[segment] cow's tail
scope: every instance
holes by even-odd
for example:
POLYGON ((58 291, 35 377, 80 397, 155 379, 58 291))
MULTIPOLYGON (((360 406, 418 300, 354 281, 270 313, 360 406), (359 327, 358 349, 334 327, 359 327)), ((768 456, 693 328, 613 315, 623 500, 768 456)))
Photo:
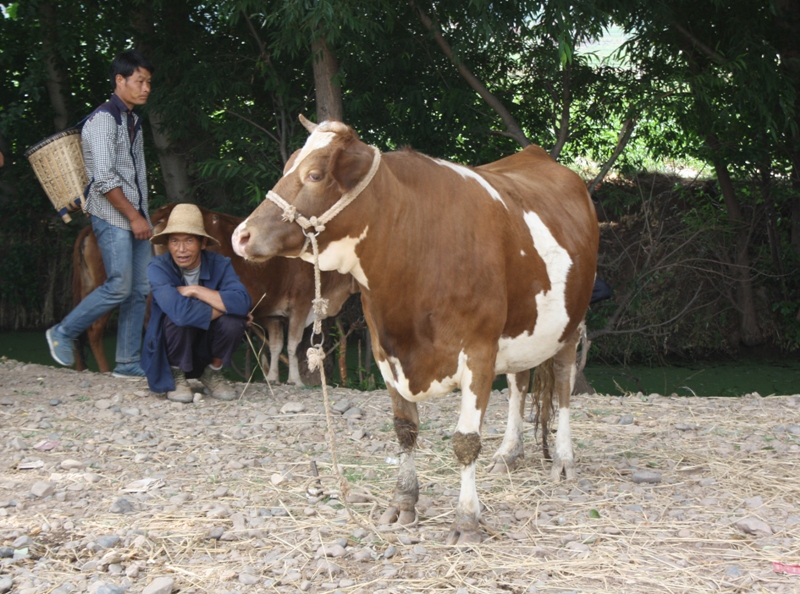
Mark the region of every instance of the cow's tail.
POLYGON ((541 428, 541 439, 544 459, 551 460, 547 439, 548 439, 550 421, 555 412, 554 394, 555 390, 555 378, 554 359, 550 358, 535 368, 533 377, 532 394, 534 409, 534 424, 537 431, 541 428))

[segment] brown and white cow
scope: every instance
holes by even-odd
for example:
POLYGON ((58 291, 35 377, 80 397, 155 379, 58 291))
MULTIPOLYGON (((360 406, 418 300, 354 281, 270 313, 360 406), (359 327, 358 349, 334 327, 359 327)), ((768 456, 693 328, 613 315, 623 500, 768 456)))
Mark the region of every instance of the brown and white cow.
MULTIPOLYGON (((314 294, 314 271, 311 265, 296 259, 277 258, 265 263, 257 264, 246 262, 232 250, 231 237, 241 218, 199 207, 202 212, 207 233, 219 241, 221 245, 207 248, 231 258, 232 265, 247 289, 254 305, 253 316, 256 323, 267 330, 270 352, 270 361, 267 381, 278 382, 279 359, 284 339, 283 318, 288 319, 288 332, 287 347, 289 362, 289 383, 303 386, 298 362, 297 349, 303 337, 304 329, 314 321, 311 304, 314 294)), ((83 230, 76 241, 73 257, 73 300, 77 303, 105 280, 105 270, 96 240, 90 226, 83 230)), ((322 295, 330 301, 328 316, 336 316, 346 300, 357 288, 351 277, 334 272, 322 273, 322 295)), ((86 332, 100 371, 108 371, 109 367, 102 346, 103 333, 110 313, 94 323, 86 332)), ((151 219, 156 230, 164 226, 175 204, 169 204, 152 213, 151 219)), ((80 370, 82 359, 79 355, 76 359, 80 370)))
POLYGON ((493 469, 509 469, 522 455, 522 416, 530 369, 552 359, 560 411, 551 477, 575 477, 569 420, 569 397, 574 376, 575 350, 594 284, 599 233, 593 204, 580 177, 556 163, 540 147, 529 147, 519 153, 473 169, 405 150, 383 154, 360 141, 353 129, 340 122, 325 122, 317 126, 301 118, 311 134, 303 148, 293 154, 270 196, 237 229, 232 241, 235 252, 258 263, 278 255, 312 260, 305 233, 317 233, 320 268, 351 274, 360 284, 363 307, 372 338, 374 354, 392 399, 395 429, 401 448, 400 467, 393 501, 381 522, 407 524, 415 521, 418 486, 413 455, 419 428, 417 402, 461 388, 461 409, 452 441, 461 469, 461 492, 448 543, 478 542, 480 506, 475 483, 476 462, 481 448, 481 425, 496 373, 509 374, 509 409, 507 431, 493 461, 493 469), (350 203, 341 212, 336 204, 342 196, 350 203))

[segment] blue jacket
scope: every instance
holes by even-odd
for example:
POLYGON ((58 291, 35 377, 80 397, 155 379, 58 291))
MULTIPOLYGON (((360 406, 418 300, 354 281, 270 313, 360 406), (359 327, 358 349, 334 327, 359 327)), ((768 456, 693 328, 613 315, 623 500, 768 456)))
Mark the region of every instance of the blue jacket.
MULTIPOLYGON (((148 270, 152 298, 151 313, 145 336, 141 364, 146 373, 150 390, 156 393, 162 393, 174 390, 175 386, 167 357, 166 346, 163 339, 163 320, 166 315, 176 326, 191 326, 207 330, 211 322, 212 307, 199 299, 182 296, 176 288, 185 284, 180 269, 174 262, 169 252, 151 259, 148 270)), ((201 253, 201 269, 199 284, 210 289, 219 291, 228 315, 245 317, 249 312, 251 301, 248 293, 232 266, 229 258, 203 249, 201 253)))

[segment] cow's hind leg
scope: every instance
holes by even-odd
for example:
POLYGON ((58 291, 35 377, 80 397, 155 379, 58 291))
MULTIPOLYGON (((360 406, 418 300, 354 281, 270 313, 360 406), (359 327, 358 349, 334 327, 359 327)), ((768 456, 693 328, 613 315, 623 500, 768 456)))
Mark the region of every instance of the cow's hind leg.
POLYGON ((269 318, 267 322, 267 331, 270 355, 269 370, 265 381, 278 383, 279 379, 279 367, 280 355, 283 348, 284 338, 283 321, 276 318, 269 318))
POLYGON ((552 459, 551 479, 558 482, 562 474, 569 480, 576 477, 570 425, 570 397, 575 380, 576 366, 576 350, 581 334, 580 325, 562 348, 553 358, 554 383, 553 394, 558 396, 559 407, 558 412, 558 424, 555 447, 552 459))
POLYGON ((91 349, 98 366, 98 370, 103 373, 109 372, 111 370, 105 354, 103 343, 103 339, 106 326, 111 315, 110 311, 96 320, 87 328, 86 332, 91 349))
POLYGON ((494 455, 492 463, 489 468, 490 473, 505 473, 515 468, 519 460, 524 457, 523 434, 523 418, 525 402, 530 381, 530 370, 521 373, 507 375, 507 379, 509 395, 509 403, 507 427, 502 444, 494 455))
POLYGON ((393 406, 395 431, 401 448, 399 470, 393 499, 389 507, 380 518, 379 523, 384 525, 395 523, 406 525, 414 523, 416 519, 416 506, 419 496, 419 488, 414 461, 414 455, 419 429, 419 417, 416 403, 407 401, 393 387, 388 387, 393 406))

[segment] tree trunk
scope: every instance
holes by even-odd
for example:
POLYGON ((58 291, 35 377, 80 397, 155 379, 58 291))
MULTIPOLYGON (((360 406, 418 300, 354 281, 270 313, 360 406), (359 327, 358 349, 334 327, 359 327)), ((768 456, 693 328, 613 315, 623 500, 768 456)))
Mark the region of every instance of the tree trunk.
POLYGON ((791 245, 794 250, 796 255, 800 258, 800 153, 793 154, 793 166, 791 180, 792 192, 790 198, 791 217, 790 224, 790 237, 791 245))
POLYGON ((191 190, 186 161, 183 155, 179 153, 171 142, 163 126, 163 119, 160 111, 153 110, 149 112, 151 129, 159 158, 167 197, 170 202, 185 202, 189 200, 191 190))
MULTIPOLYGON (((167 131, 166 120, 160 111, 156 108, 148 111, 148 119, 159 159, 167 197, 170 202, 186 202, 190 199, 191 189, 185 156, 172 141, 167 131)), ((155 33, 154 22, 158 17, 154 12, 153 1, 143 0, 135 11, 133 17, 133 28, 137 33, 135 46, 137 50, 150 60, 158 67, 159 56, 154 54, 150 43, 155 33)), ((182 33, 189 21, 189 10, 185 1, 172 0, 169 4, 165 4, 162 19, 164 29, 176 44, 187 36, 182 33)))
POLYGON ((340 379, 342 386, 347 385, 348 374, 346 361, 347 345, 347 334, 345 333, 341 318, 337 315, 335 322, 339 338, 338 355, 338 367, 340 375, 340 379))
POLYGON ((766 165, 760 168, 760 182, 762 199, 765 207, 767 236, 773 265, 780 277, 781 284, 784 285, 784 278, 783 264, 781 254, 780 237, 777 224, 778 217, 776 212, 772 189, 772 179, 770 167, 766 165))
POLYGON ((726 205, 729 220, 734 232, 735 242, 734 265, 733 276, 736 280, 735 304, 740 313, 740 341, 747 346, 754 346, 763 342, 763 336, 757 317, 749 256, 749 247, 750 237, 749 228, 744 221, 738 199, 727 166, 722 159, 720 151, 720 143, 716 137, 710 136, 707 141, 713 152, 713 162, 722 194, 726 205))
POLYGON ((55 131, 64 130, 68 125, 68 112, 65 88, 65 82, 66 78, 59 64, 57 48, 58 43, 57 36, 58 24, 52 3, 48 1, 41 4, 40 13, 42 17, 43 31, 43 47, 47 77, 45 82, 51 104, 55 113, 54 120, 55 131))
POLYGON ((335 56, 328 47, 325 37, 321 36, 312 42, 313 67, 317 108, 317 118, 318 122, 329 120, 343 121, 344 117, 341 88, 338 81, 339 69, 335 56))

